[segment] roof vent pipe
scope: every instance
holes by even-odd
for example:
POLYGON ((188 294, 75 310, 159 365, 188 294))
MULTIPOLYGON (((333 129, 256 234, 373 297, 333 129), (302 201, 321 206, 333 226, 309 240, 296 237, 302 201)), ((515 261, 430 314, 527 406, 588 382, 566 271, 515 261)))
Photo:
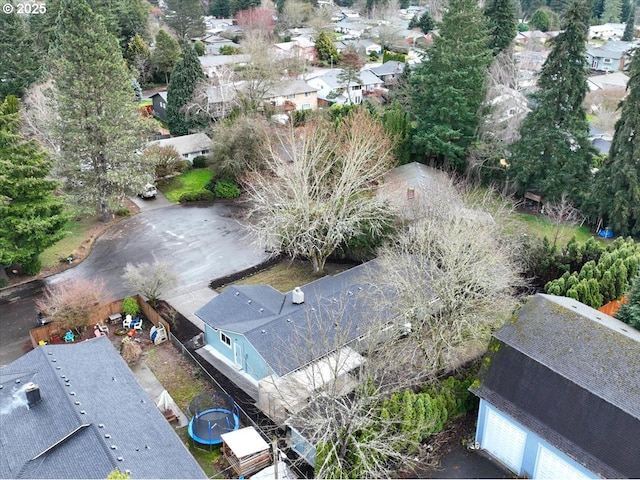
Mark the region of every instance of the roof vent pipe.
POLYGON ((25 391, 27 403, 29 407, 38 403, 41 401, 41 395, 40 390, 38 385, 30 381, 25 387, 24 391, 25 391))
POLYGON ((295 304, 300 304, 304 303, 304 293, 301 289, 300 287, 295 287, 292 293, 292 303, 295 304))

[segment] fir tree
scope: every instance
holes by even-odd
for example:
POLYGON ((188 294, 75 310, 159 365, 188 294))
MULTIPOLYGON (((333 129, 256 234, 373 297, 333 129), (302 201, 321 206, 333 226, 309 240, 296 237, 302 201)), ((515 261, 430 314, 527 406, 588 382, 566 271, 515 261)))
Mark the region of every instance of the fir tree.
POLYGON ((630 69, 630 77, 627 87, 629 93, 622 103, 621 117, 616 124, 614 136, 608 157, 603 168, 597 176, 593 199, 599 202, 599 212, 606 221, 607 225, 611 226, 618 235, 640 235, 640 134, 640 67, 640 56, 636 53, 632 59, 630 69))
POLYGON ((160 29, 157 34, 155 40, 156 45, 151 58, 151 63, 156 70, 164 75, 167 86, 169 82, 169 77, 180 57, 181 50, 179 45, 176 40, 169 35, 165 30, 160 29))
POLYGON ((443 16, 438 35, 434 39, 433 45, 427 48, 424 61, 412 71, 411 84, 414 90, 412 112, 416 120, 416 134, 413 139, 417 150, 425 160, 434 160, 440 164, 463 171, 466 151, 473 141, 479 120, 479 108, 484 98, 484 86, 486 70, 491 58, 488 42, 486 20, 476 1, 472 0, 451 0, 443 16))
POLYGON ((621 0, 604 0, 604 9, 602 17, 602 21, 606 23, 619 23, 622 11, 622 5, 621 0))
POLYGON ((604 12, 604 0, 593 0, 592 7, 592 11, 591 15, 593 19, 597 20, 601 19, 604 12))
POLYGON ((626 41, 630 42, 633 41, 634 36, 635 20, 635 6, 629 13, 626 23, 625 29, 622 37, 622 41, 626 41))
POLYGON ((214 0, 210 5, 209 14, 217 18, 229 18, 231 10, 230 0, 214 0))
POLYGON ((522 191, 533 188, 539 190, 549 202, 559 198, 565 192, 575 204, 581 199, 590 179, 593 148, 588 139, 589 129, 582 103, 588 90, 586 79, 588 74, 584 63, 588 26, 586 22, 590 12, 582 1, 574 1, 564 14, 564 30, 552 42, 552 50, 542 68, 538 84, 539 90, 534 96, 535 108, 525 119, 520 129, 520 139, 514 146, 509 172, 511 177, 516 179, 522 191))
POLYGON ((517 33, 517 18, 515 4, 513 0, 489 0, 485 5, 485 14, 488 20, 490 39, 489 47, 492 49, 495 55, 510 47, 517 33))
POLYGON ((339 56, 338 52, 335 46, 331 37, 325 32, 321 32, 316 39, 315 46, 317 54, 318 59, 325 62, 331 62, 331 61, 335 64, 338 62, 339 56))
POLYGON ((640 275, 635 278, 635 279, 628 295, 628 302, 623 304, 617 313, 616 318, 636 329, 640 331, 640 275))
POLYGON ((180 39, 186 40, 204 35, 206 30, 204 21, 203 10, 200 4, 199 0, 167 0, 167 7, 165 17, 166 22, 180 39))
POLYGON ((194 91, 199 81, 204 80, 204 76, 200 62, 194 49, 190 45, 183 45, 182 58, 176 65, 171 77, 167 92, 167 106, 166 110, 169 129, 172 135, 182 135, 190 133, 191 130, 199 129, 204 126, 202 120, 193 117, 189 117, 184 111, 183 107, 192 101, 194 91))
POLYGON ((0 61, 0 103, 7 95, 14 95, 20 97, 23 93, 38 77, 40 73, 40 57, 26 21, 15 9, 11 14, 0 13, 0 61))
POLYGON ((60 150, 56 167, 61 177, 65 178, 67 188, 81 206, 94 206, 104 221, 109 221, 112 207, 127 194, 137 193, 151 178, 152 167, 144 155, 137 154, 144 142, 142 135, 144 126, 136 110, 131 79, 116 39, 106 31, 100 20, 92 11, 85 0, 62 0, 56 29, 57 41, 55 48, 55 89, 58 119, 55 130, 60 150))
POLYGON ((22 264, 26 273, 34 275, 40 270, 39 254, 59 239, 66 219, 63 213, 63 204, 60 198, 52 194, 58 187, 58 183, 50 179, 51 161, 34 141, 25 141, 19 134, 19 123, 17 109, 12 104, 15 97, 9 96, 0 107, 0 233, 0 265, 22 264))

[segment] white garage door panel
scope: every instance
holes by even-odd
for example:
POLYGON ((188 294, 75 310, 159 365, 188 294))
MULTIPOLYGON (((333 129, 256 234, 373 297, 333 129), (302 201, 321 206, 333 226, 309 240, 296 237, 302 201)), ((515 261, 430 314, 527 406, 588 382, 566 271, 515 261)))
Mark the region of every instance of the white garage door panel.
POLYGON ((520 473, 526 438, 526 432, 512 424, 491 410, 488 410, 486 421, 485 430, 481 447, 486 450, 499 460, 512 469, 516 473, 520 473))
POLYGON ((548 449, 540 445, 535 469, 534 478, 539 479, 586 479, 590 478, 556 455, 548 449))

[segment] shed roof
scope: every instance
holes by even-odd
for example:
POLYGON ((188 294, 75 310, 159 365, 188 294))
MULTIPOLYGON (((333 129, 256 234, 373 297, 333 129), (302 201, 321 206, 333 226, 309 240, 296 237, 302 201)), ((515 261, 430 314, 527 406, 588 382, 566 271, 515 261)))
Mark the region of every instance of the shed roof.
POLYGON ((515 318, 493 335, 500 343, 490 349, 490 359, 480 375, 480 386, 473 391, 508 414, 592 471, 606 478, 640 477, 640 458, 637 454, 637 440, 640 436, 640 333, 619 321, 570 298, 539 294, 526 303, 517 313, 515 318))
POLYGON ((266 441, 263 439, 253 427, 245 427, 245 428, 222 434, 221 438, 223 441, 236 457, 240 459, 247 456, 267 450, 270 448, 266 441))
POLYGON ((0 370, 0 443, 2 450, 0 457, 0 478, 104 478, 117 467, 121 471, 130 470, 132 478, 206 478, 206 476, 149 397, 140 386, 128 367, 105 336, 79 343, 67 345, 49 345, 37 348, 0 370), (42 400, 28 409, 20 386, 32 381, 40 387, 42 400))

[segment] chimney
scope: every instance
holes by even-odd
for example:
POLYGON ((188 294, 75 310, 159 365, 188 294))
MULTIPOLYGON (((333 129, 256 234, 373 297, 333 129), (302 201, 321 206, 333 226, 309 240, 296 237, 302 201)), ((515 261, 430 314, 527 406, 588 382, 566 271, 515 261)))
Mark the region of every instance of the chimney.
POLYGON ((295 304, 300 304, 304 303, 304 293, 301 289, 300 287, 295 287, 292 293, 292 303, 295 304))
POLYGON ((24 390, 26 395, 27 405, 30 407, 40 402, 41 398, 40 390, 38 385, 32 382, 31 382, 26 385, 24 390))

